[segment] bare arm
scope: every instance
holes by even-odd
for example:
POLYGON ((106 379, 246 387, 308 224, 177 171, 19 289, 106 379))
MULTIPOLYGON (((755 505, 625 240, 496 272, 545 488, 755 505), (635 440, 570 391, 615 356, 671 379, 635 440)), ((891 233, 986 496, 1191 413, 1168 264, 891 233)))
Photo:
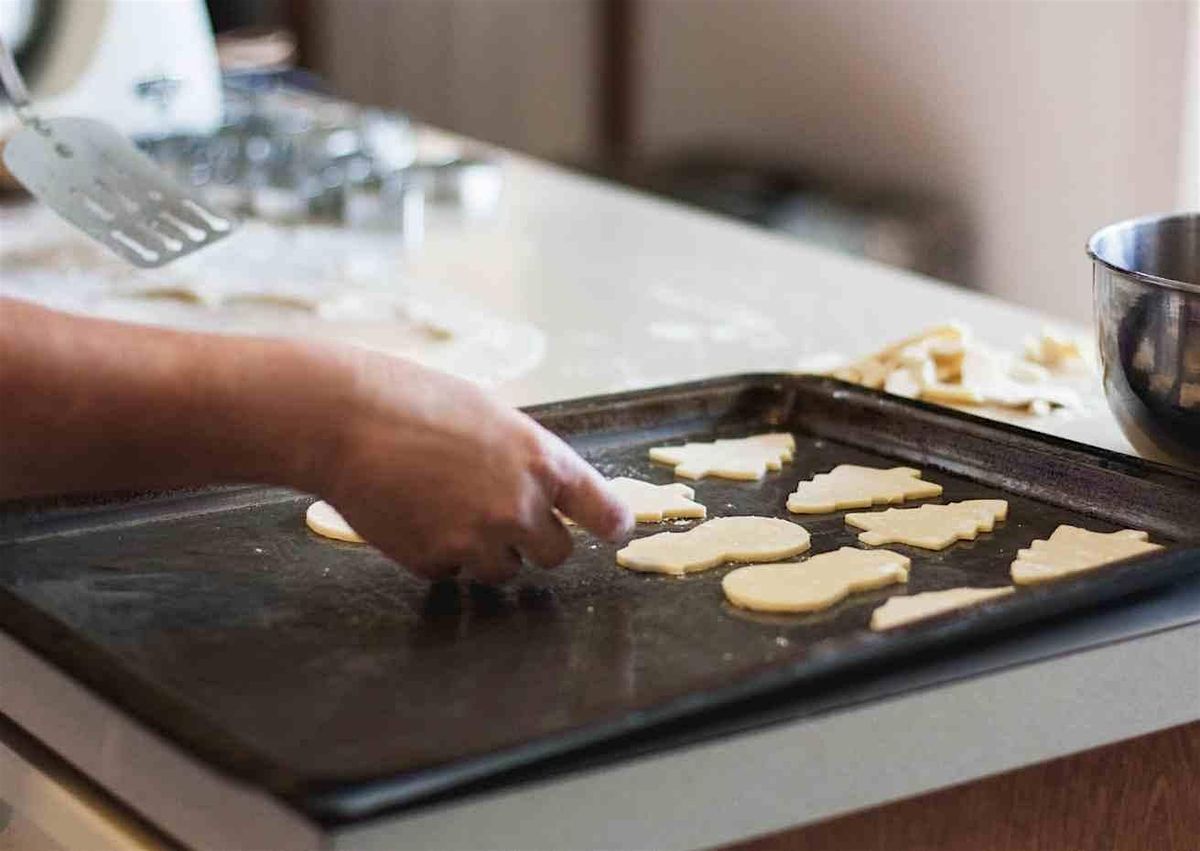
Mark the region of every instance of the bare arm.
POLYGON ((304 453, 313 451, 328 425, 315 394, 296 391, 314 385, 335 386, 330 367, 318 354, 286 342, 186 334, 71 316, 19 301, 0 299, 0 470, 0 498, 97 490, 156 488, 239 481, 259 481, 301 485, 312 469, 304 453))
POLYGON ((161 488, 228 482, 273 482, 317 493, 333 502, 364 537, 410 568, 435 577, 461 568, 483 579, 501 579, 517 569, 516 551, 543 565, 559 564, 570 551, 570 538, 550 513, 554 505, 604 537, 618 537, 629 528, 628 512, 608 495, 598 475, 561 442, 521 414, 498 404, 474 386, 409 363, 352 349, 285 341, 181 333, 67 315, 19 301, 0 298, 0 498, 82 491, 161 488))

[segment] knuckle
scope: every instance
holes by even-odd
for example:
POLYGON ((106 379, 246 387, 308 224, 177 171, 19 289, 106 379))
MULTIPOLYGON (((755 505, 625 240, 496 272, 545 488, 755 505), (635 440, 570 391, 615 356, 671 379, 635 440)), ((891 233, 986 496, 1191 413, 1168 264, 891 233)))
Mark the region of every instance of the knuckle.
POLYGON ((535 433, 526 448, 527 466, 530 471, 538 481, 543 482, 551 481, 557 477, 559 468, 558 454, 550 444, 535 433))
POLYGON ((488 537, 502 536, 507 537, 520 530, 523 525, 520 511, 514 506, 510 504, 499 504, 490 506, 483 511, 480 520, 484 534, 488 537))
POLYGON ((432 563, 460 566, 471 559, 474 549, 469 538, 459 535, 446 538, 432 551, 430 559, 432 563))

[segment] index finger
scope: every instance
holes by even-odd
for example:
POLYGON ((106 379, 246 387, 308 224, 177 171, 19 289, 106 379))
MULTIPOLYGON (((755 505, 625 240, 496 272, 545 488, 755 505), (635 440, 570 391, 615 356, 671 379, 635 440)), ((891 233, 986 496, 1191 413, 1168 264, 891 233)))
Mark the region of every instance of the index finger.
POLYGON ((605 540, 616 541, 627 535, 634 525, 634 519, 629 508, 611 493, 603 477, 566 445, 562 444, 558 491, 555 507, 572 520, 605 540))

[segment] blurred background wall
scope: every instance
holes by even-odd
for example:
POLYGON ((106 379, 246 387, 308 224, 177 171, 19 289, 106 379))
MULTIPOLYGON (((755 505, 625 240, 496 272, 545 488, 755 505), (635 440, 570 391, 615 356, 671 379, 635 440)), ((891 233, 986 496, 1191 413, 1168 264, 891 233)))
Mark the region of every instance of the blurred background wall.
POLYGON ((596 73, 596 4, 590 0, 309 0, 311 18, 306 25, 312 65, 330 79, 339 94, 359 100, 403 109, 428 122, 542 157, 582 164, 593 162, 597 155, 596 98, 602 84, 596 73))
POLYGON ((307 57, 346 96, 405 109, 427 121, 533 154, 625 176, 700 152, 718 152, 724 160, 787 168, 868 194, 873 191, 939 198, 962 219, 963 260, 940 274, 1074 319, 1087 320, 1090 300, 1082 243, 1095 228, 1123 217, 1198 203, 1200 144, 1195 131, 1200 3, 1190 0, 459 0, 306 0, 307 57))
POLYGON ((1189 4, 1178 2, 900 2, 881 0, 729 3, 722 0, 651 0, 646 3, 640 59, 645 83, 638 113, 638 151, 657 156, 701 138, 748 152, 795 159, 823 172, 942 195, 960 202, 975 233, 973 281, 989 290, 1060 313, 1085 317, 1091 306, 1088 289, 1059 285, 1089 275, 1081 247, 1093 229, 1123 217, 1174 207, 1178 202, 1189 4))

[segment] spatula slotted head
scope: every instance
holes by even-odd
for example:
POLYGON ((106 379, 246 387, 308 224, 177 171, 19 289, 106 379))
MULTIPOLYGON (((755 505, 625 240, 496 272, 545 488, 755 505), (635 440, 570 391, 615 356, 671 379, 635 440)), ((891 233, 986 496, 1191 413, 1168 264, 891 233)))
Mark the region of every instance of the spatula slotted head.
POLYGON ((132 263, 143 268, 157 267, 217 241, 232 232, 238 223, 235 218, 217 210, 169 178, 159 167, 112 127, 92 119, 65 117, 39 121, 37 128, 26 127, 11 138, 4 148, 4 162, 12 174, 35 196, 55 212, 132 263))

